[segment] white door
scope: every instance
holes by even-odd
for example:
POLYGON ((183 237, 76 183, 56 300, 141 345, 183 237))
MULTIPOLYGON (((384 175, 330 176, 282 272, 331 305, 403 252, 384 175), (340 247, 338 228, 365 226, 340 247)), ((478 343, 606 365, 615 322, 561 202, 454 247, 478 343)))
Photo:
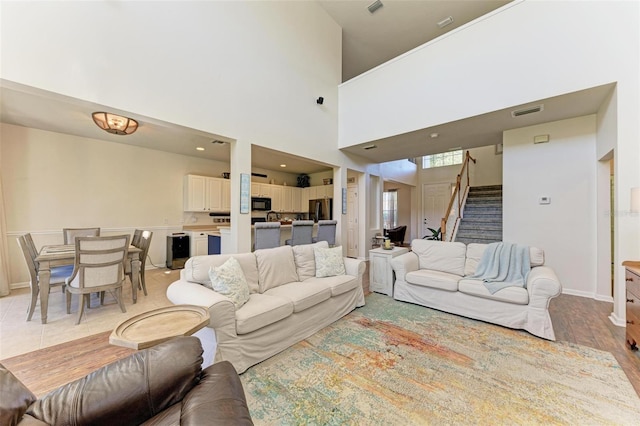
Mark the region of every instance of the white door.
POLYGON ((357 258, 358 256, 358 238, 359 240, 358 221, 359 212, 358 205, 358 190, 357 185, 348 185, 347 196, 347 256, 357 258))
POLYGON ((420 238, 433 234, 427 228, 437 229, 441 227, 441 220, 443 217, 451 196, 451 184, 423 184, 422 211, 423 216, 422 225, 422 235, 417 236, 420 238))

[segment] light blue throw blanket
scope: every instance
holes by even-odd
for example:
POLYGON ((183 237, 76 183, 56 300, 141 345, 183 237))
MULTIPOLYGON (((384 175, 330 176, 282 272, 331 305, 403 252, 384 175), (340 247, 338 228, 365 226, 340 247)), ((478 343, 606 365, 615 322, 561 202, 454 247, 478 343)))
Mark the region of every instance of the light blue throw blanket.
POLYGON ((510 243, 492 243, 487 246, 477 267, 476 272, 471 278, 481 279, 488 291, 492 294, 504 288, 512 286, 526 287, 526 280, 530 269, 530 256, 529 247, 510 243))

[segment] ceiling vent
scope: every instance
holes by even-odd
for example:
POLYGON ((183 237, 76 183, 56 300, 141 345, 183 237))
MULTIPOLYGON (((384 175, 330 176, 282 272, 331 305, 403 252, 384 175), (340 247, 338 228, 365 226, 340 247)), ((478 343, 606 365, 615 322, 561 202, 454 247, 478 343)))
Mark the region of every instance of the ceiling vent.
POLYGON ((516 118, 521 116, 539 112, 543 111, 544 108, 543 104, 535 106, 526 108, 518 110, 515 110, 511 112, 512 117, 516 118))
POLYGON ((383 7, 383 2, 382 4, 381 0, 377 0, 371 4, 367 7, 369 11, 369 12, 373 14, 375 12, 380 8, 383 7))
POLYGON ((449 25, 454 21, 452 16, 449 16, 445 18, 438 22, 437 21, 437 25, 439 28, 443 28, 449 25))
POLYGON ((372 145, 368 145, 363 147, 364 150, 368 150, 377 148, 377 145, 373 144, 372 145))
POLYGON ((226 143, 220 140, 213 140, 212 143, 214 144, 218 144, 222 145, 226 143))

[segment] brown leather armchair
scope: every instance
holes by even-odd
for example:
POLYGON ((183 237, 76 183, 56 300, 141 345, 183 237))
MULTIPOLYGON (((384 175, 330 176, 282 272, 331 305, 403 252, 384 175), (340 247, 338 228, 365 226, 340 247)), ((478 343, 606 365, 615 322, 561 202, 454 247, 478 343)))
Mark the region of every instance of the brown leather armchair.
POLYGON ((238 374, 229 362, 220 362, 202 370, 202 346, 197 338, 190 336, 176 338, 148 349, 142 350, 93 372, 83 378, 63 386, 37 399, 13 374, 0 365, 0 425, 111 425, 116 424, 120 426, 131 425, 253 425, 238 374))

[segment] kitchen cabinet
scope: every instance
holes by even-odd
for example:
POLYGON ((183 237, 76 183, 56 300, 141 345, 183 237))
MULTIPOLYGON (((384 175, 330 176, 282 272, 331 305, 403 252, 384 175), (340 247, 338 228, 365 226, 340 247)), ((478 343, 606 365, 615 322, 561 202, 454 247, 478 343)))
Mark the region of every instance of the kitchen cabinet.
POLYGON ((317 198, 333 198, 333 185, 325 185, 321 186, 317 186, 317 198))
POLYGON ((231 210, 231 199, 230 180, 228 179, 223 179, 222 186, 222 211, 223 211, 227 212, 231 210))
POLYGON ((274 185, 259 183, 253 183, 252 181, 251 186, 251 196, 256 197, 272 198, 272 192, 271 187, 274 185))
POLYGON ((204 255, 208 255, 208 233, 194 231, 190 233, 190 257, 204 255))
POLYGON ((293 200, 293 196, 294 188, 290 187, 283 187, 282 192, 281 201, 282 211, 288 212, 299 211, 298 209, 294 208, 293 200))
POLYGON ((223 211, 223 187, 225 182, 228 183, 228 180, 203 176, 193 175, 186 175, 184 183, 184 211, 194 212, 223 211))
POLYGON ((282 198, 283 190, 283 186, 274 185, 270 185, 270 196, 272 204, 271 205, 273 211, 288 211, 283 208, 282 198))
MULTIPOLYGON (((306 212, 308 209, 308 201, 303 206, 302 201, 302 196, 303 188, 290 188, 292 191, 292 211, 299 212, 306 212)), ((284 198, 284 192, 283 195, 284 198)))

